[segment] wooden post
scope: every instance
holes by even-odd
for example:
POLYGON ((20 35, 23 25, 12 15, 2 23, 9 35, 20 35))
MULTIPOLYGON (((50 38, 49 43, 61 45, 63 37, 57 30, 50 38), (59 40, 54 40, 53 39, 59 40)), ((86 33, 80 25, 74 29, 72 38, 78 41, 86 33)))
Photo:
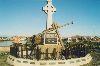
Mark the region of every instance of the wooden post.
POLYGON ((46 54, 45 57, 46 55, 46 60, 48 60, 48 47, 46 50, 46 54))
POLYGON ((17 57, 19 57, 19 46, 17 46, 17 57))
POLYGON ((56 48, 54 48, 53 51, 52 56, 55 61, 56 59, 56 48))
POLYGON ((28 50, 27 45, 25 46, 26 52, 26 58, 28 58, 28 50))
POLYGON ((23 58, 23 49, 21 44, 21 58, 23 58))

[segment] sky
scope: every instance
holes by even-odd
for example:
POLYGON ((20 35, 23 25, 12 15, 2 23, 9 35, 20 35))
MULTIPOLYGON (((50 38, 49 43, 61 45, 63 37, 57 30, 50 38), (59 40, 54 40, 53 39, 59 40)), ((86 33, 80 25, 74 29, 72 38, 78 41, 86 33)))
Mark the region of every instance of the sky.
MULTIPOLYGON (((0 36, 5 35, 9 36, 16 35, 31 35, 29 36, 40 33, 44 30, 45 30, 46 26, 46 19, 47 15, 42 11, 42 7, 46 5, 46 0, 0 0, 0 36)), ((53 21, 59 23, 57 24, 62 25, 66 23, 70 23, 72 20, 74 24, 59 29, 60 34, 63 36, 72 36, 76 35, 89 36, 100 36, 100 0, 51 0, 53 1, 53 5, 55 6, 57 10, 56 13, 53 14, 53 21)))

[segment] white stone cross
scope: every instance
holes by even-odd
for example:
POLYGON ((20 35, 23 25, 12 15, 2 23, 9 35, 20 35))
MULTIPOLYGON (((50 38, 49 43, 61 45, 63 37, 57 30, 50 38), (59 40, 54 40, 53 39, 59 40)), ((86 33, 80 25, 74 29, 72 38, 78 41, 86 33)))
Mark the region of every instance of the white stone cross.
POLYGON ((44 8, 43 6, 43 11, 47 14, 47 18, 46 29, 48 29, 52 27, 51 24, 52 26, 53 21, 52 20, 52 16, 55 11, 56 13, 56 9, 52 4, 52 0, 47 0, 47 4, 44 8))

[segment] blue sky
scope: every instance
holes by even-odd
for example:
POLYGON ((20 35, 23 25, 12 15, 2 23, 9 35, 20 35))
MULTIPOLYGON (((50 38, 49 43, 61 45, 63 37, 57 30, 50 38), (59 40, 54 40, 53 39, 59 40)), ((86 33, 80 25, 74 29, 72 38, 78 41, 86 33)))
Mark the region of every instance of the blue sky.
MULTIPOLYGON (((46 14, 42 11, 42 7, 46 5, 46 0, 0 0, 0 35, 5 35, 9 36, 16 35, 31 35, 39 33, 45 29, 46 19, 46 14)), ((73 21, 74 23, 75 24, 65 27, 64 27, 59 30, 62 36, 68 36, 79 35, 83 35, 88 36, 86 35, 93 36, 95 35, 100 36, 100 0, 53 0, 53 5, 56 7, 57 11, 53 16, 53 20, 61 25, 62 25, 69 22, 73 21)))

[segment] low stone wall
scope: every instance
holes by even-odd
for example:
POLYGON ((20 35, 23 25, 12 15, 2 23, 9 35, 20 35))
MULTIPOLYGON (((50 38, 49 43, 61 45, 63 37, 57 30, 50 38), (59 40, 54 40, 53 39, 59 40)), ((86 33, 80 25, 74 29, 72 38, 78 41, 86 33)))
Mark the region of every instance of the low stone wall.
POLYGON ((0 52, 10 52, 10 47, 8 46, 0 46, 0 52))

